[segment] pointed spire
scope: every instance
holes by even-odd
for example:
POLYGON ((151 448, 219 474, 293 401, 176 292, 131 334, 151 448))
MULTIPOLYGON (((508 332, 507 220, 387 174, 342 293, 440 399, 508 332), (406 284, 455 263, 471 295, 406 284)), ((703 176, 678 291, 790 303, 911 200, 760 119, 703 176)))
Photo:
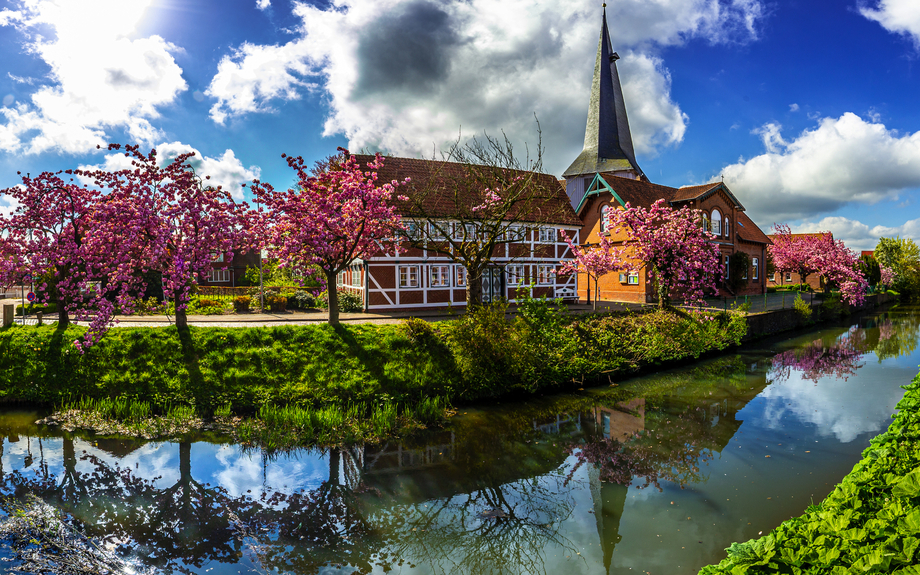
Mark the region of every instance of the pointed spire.
POLYGON ((611 171, 634 171, 637 177, 644 177, 643 173, 636 162, 625 105, 616 65, 617 53, 613 51, 606 20, 606 9, 604 8, 588 113, 588 118, 583 151, 564 173, 563 177, 611 171))

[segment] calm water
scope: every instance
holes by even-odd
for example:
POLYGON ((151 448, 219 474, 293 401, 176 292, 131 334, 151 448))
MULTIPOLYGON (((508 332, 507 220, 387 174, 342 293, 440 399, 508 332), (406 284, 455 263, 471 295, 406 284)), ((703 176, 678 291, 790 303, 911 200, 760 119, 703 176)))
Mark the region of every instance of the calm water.
POLYGON ((21 497, 31 492, 58 508, 143 571, 162 573, 614 573, 689 574, 724 557, 724 547, 767 531, 822 499, 859 459, 870 438, 886 428, 904 385, 917 373, 920 309, 902 307, 859 319, 858 325, 840 326, 687 367, 564 396, 461 412, 449 427, 400 444, 332 450, 303 450, 280 458, 207 439, 181 443, 125 441, 63 434, 33 425, 37 413, 8 412, 0 417, 2 492, 21 497))

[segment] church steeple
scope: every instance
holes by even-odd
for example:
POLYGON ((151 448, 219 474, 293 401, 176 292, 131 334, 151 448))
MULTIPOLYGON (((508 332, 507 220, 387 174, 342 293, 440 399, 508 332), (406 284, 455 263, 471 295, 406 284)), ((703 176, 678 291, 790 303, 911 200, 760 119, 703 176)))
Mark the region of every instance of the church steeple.
POLYGON ((623 176, 645 179, 644 174, 636 162, 623 95, 615 61, 620 58, 612 49, 604 10, 594 72, 583 151, 563 174, 565 178, 602 172, 623 172, 623 176))

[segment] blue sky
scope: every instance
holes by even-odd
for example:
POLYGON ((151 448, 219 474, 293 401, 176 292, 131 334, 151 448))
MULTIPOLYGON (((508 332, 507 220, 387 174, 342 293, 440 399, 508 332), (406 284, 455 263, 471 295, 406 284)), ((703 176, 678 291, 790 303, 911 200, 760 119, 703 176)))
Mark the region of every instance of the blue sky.
MULTIPOLYGON (((319 160, 340 146, 427 158, 457 138, 504 130, 519 146, 536 143, 535 113, 542 124, 545 170, 559 175, 581 150, 601 12, 600 2, 541 0, 518 1, 340 0, 312 3, 283 0, 0 0, 0 188, 17 184, 16 170, 36 172, 90 165, 119 166, 119 160, 95 149, 109 142, 138 143, 170 154, 195 149, 201 158, 198 169, 233 189, 256 175, 280 188, 293 182, 282 152, 319 160)), ((910 0, 612 0, 606 8, 640 167, 656 182, 676 186, 706 182, 722 176, 763 229, 784 221, 798 231, 830 230, 854 249, 871 249, 880 235, 920 238, 920 59, 920 2, 910 0)), ((9 199, 0 197, 0 210, 10 210, 9 199)))

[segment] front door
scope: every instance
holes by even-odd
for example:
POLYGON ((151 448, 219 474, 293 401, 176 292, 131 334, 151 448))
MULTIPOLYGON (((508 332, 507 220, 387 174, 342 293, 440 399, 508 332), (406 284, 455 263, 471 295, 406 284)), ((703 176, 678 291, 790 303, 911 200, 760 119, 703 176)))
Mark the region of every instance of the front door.
POLYGON ((501 298, 504 296, 504 277, 502 268, 496 267, 489 267, 484 270, 482 278, 482 303, 489 303, 501 298))

